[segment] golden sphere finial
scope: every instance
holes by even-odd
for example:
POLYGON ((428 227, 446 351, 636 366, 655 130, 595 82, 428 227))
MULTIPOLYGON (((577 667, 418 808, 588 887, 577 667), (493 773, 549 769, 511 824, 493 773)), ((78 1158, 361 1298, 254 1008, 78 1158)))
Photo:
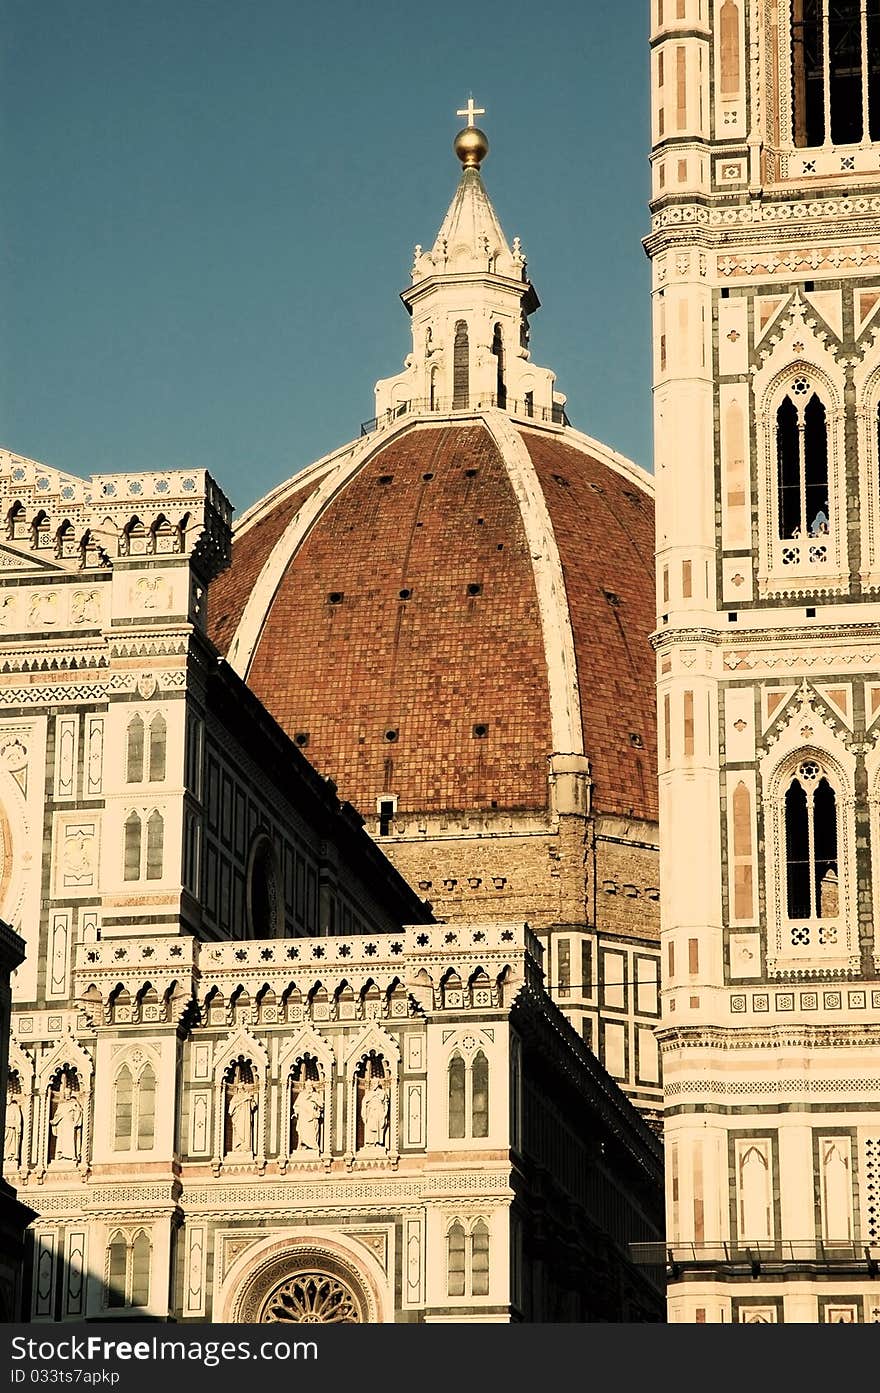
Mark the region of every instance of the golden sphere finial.
POLYGON ((462 129, 454 139, 454 150, 464 168, 478 168, 489 151, 489 143, 486 134, 475 126, 471 125, 462 129))

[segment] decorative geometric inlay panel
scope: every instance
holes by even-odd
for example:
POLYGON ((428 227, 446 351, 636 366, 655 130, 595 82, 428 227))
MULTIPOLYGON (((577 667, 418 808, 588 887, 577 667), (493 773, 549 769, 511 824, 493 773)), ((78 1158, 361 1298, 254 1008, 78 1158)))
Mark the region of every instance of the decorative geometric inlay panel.
POLYGON ((872 1245, 880 1244, 880 1138, 870 1138, 865 1140, 864 1149, 865 1173, 864 1181, 865 1189, 865 1220, 867 1241, 872 1245))

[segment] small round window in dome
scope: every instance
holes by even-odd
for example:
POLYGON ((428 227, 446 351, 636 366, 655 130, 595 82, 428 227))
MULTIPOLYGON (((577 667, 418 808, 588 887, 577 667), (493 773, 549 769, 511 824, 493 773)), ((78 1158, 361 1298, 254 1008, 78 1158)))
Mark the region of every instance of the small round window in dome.
POLYGON ((334 605, 341 604, 344 598, 344 592, 334 591, 329 593, 327 598, 329 604, 334 605))
POLYGON ((431 481, 434 477, 434 472, 425 472, 422 476, 422 480, 426 482, 431 481))
POLYGON ((271 938, 279 936, 282 932, 281 907, 278 866, 273 845, 266 833, 258 833, 252 844, 248 861, 247 886, 247 911, 249 936, 255 938, 271 938))
POLYGON ((487 738, 489 729, 488 723, 477 723, 473 725, 472 732, 474 738, 487 738))
POLYGON ((469 583, 467 587, 467 594, 470 596, 478 596, 482 591, 482 584, 474 582, 475 583, 469 583))
POLYGON ((464 470, 464 475, 469 478, 476 477, 479 472, 477 468, 469 468, 464 470))
POLYGON ((378 477, 378 484, 380 485, 387 486, 393 482, 393 475, 389 474, 385 474, 378 477))
POLYGON ((410 599, 412 595, 412 590, 409 588, 404 588, 399 591, 399 599, 405 601, 410 599))
POLYGON ((570 486, 568 479, 558 474, 553 474, 552 477, 555 482, 562 487, 569 488, 570 486))
POLYGON ((306 747, 309 743, 310 736, 308 731, 299 731, 294 734, 294 743, 301 748, 306 747))
POLYGON ((395 728, 387 728, 384 733, 384 739, 390 743, 397 741, 400 732, 395 728))
POLYGON ((589 485, 590 489, 599 494, 604 494, 605 490, 603 486, 599 484, 594 482, 590 482, 589 485))
POLYGON ((637 733, 631 732, 629 737, 632 748, 643 748, 643 738, 637 733))

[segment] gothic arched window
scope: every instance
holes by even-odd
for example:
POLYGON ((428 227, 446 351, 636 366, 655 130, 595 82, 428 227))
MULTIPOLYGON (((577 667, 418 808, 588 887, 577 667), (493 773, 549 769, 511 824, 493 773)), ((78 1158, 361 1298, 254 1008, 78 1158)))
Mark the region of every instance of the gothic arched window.
POLYGON ((722 96, 734 95, 739 91, 741 79, 739 11, 735 0, 725 0, 720 9, 719 22, 720 50, 720 92, 722 96))
POLYGON ((808 759, 800 764, 785 792, 785 850, 787 915, 791 919, 818 919, 837 918, 839 910, 837 804, 834 790, 816 760, 808 759))
POLYGON ((147 1233, 140 1229, 132 1241, 124 1232, 117 1231, 111 1235, 107 1252, 105 1306, 109 1308, 144 1307, 149 1301, 151 1244, 147 1233))
POLYGON ((776 412, 779 535, 782 539, 827 536, 830 530, 827 418, 825 406, 815 391, 808 396, 809 385, 803 377, 796 379, 776 412))
POLYGON ((123 876, 126 881, 140 879, 140 873, 142 833, 141 819, 136 811, 131 811, 126 820, 124 826, 124 861, 123 876))
POLYGON ((155 1134, 155 1101, 156 1079, 151 1065, 147 1064, 135 1080, 127 1063, 122 1066, 116 1077, 114 1093, 114 1150, 120 1151, 153 1149, 155 1134))
POLYGON ((450 1228, 447 1235, 447 1294, 452 1297, 465 1295, 466 1282, 466 1237, 463 1225, 457 1220, 450 1228))
POLYGON ((478 1218, 467 1229, 461 1219, 455 1219, 447 1231, 446 1243, 447 1279, 447 1295, 451 1297, 472 1296, 488 1296, 489 1290, 490 1233, 485 1220, 478 1218))
POLYGON ((880 9, 872 0, 866 6, 864 0, 791 0, 791 27, 793 138, 796 146, 811 147, 829 143, 836 145, 857 143, 866 138, 875 140, 880 133, 880 9), (870 130, 863 130, 866 111, 870 130))
POLYGON ((144 775, 144 723, 140 715, 135 715, 130 721, 127 728, 127 749, 126 780, 130 783, 139 783, 143 781, 144 775))
POLYGON ((152 1149, 155 1138, 155 1101, 156 1081, 154 1071, 148 1063, 139 1077, 137 1095, 137 1123, 136 1127, 137 1149, 142 1150, 152 1149))
POLYGON ((471 1075, 472 1122, 471 1133, 474 1138, 487 1137, 489 1133, 489 1073, 487 1057, 482 1051, 478 1051, 473 1061, 471 1075))
POLYGON ((114 1234, 108 1246, 106 1306, 110 1308, 123 1308, 126 1304, 128 1244, 123 1234, 114 1234))
POLYGON ((478 1220, 474 1225, 471 1232, 471 1290, 473 1296, 485 1296, 489 1294, 489 1230, 484 1220, 478 1220))
POLYGON ((468 1138, 483 1138, 489 1136, 489 1068, 487 1056, 479 1049, 472 1059, 466 1060, 456 1048, 449 1059, 447 1074, 448 1080, 448 1136, 453 1140, 468 1138))
POLYGON ((131 1073, 127 1065, 123 1065, 116 1077, 115 1086, 114 1115, 114 1150, 127 1150, 131 1149, 133 1114, 133 1082, 131 1073))
POLYGON ((147 822, 146 879, 161 879, 163 867, 164 822, 162 816, 158 811, 154 810, 149 816, 147 822))
POLYGON ((164 717, 157 713, 150 722, 149 731, 149 766, 148 779, 152 782, 164 781, 166 773, 166 756, 167 726, 164 717))
POLYGON ((448 1072, 449 1108, 448 1128, 450 1139, 461 1139, 465 1137, 465 1094, 466 1068, 464 1059, 456 1051, 450 1060, 448 1072))
POLYGON ((469 406, 469 339, 466 321, 461 320, 456 323, 455 329, 453 353, 453 397, 452 410, 465 409, 469 406))

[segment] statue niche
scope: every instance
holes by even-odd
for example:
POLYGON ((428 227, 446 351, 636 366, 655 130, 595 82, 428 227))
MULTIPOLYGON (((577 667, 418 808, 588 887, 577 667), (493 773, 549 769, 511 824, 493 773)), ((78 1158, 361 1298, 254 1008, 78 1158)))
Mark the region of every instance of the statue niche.
POLYGON ((10 1070, 8 1077, 3 1158, 5 1163, 18 1168, 21 1164, 21 1153, 24 1118, 22 1103, 22 1090, 20 1078, 16 1071, 10 1070))
POLYGON ((371 1050, 360 1062, 355 1072, 356 1088, 356 1150, 386 1151, 390 1108, 390 1078, 383 1055, 371 1050))
POLYGON ((291 1153, 301 1159, 318 1159, 323 1149, 325 1097, 325 1088, 318 1059, 306 1053, 295 1065, 291 1075, 291 1153))
POLYGON ((79 1164, 82 1158, 82 1139, 83 1111, 80 1080, 76 1069, 64 1065, 54 1074, 49 1092, 49 1123, 48 1160, 50 1164, 73 1166, 79 1164))
POLYGON ((251 1062, 241 1055, 230 1064, 224 1076, 224 1154, 231 1159, 249 1161, 254 1159, 255 1152, 254 1139, 255 1121, 258 1104, 258 1086, 255 1071, 251 1062))

